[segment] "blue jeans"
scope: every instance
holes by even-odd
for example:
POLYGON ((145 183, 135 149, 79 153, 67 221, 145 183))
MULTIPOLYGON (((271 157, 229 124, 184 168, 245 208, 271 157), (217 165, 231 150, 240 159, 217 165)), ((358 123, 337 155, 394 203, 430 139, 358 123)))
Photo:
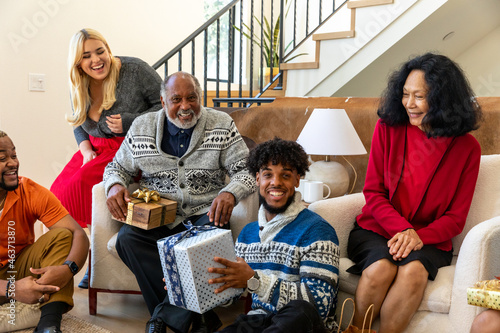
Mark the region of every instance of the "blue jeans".
POLYGON ((315 307, 309 302, 302 300, 293 300, 276 313, 248 315, 240 315, 235 322, 219 332, 225 333, 321 333, 327 333, 323 321, 315 307))

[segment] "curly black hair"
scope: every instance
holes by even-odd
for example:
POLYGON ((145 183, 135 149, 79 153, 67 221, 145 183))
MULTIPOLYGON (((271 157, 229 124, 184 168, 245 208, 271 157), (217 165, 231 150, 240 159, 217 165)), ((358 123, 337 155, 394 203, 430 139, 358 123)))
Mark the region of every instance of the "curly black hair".
POLYGON ((247 167, 250 173, 254 176, 259 172, 261 168, 266 166, 270 163, 274 165, 282 164, 281 165, 290 167, 297 170, 297 172, 300 176, 304 176, 307 170, 309 172, 309 165, 308 156, 301 145, 294 141, 290 141, 275 137, 274 139, 261 143, 251 150, 247 160, 247 167))
POLYGON ((422 70, 429 90, 426 98, 430 109, 422 121, 422 129, 427 133, 428 137, 453 137, 463 135, 478 128, 482 117, 482 111, 475 99, 474 94, 465 75, 459 66, 446 56, 431 53, 427 53, 412 59, 405 63, 389 77, 388 85, 382 96, 381 103, 377 112, 382 121, 391 126, 402 125, 409 122, 408 115, 402 102, 404 86, 407 78, 412 70, 422 70))

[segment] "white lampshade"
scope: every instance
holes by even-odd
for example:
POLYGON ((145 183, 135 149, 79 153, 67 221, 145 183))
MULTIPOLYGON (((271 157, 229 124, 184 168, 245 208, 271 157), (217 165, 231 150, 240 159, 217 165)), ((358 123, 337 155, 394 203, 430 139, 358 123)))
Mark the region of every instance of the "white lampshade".
POLYGON ((331 191, 330 197, 346 194, 349 186, 349 174, 343 165, 337 162, 328 161, 328 155, 362 155, 367 153, 367 152, 346 113, 344 109, 315 109, 311 115, 299 136, 297 141, 309 155, 327 155, 327 161, 318 161, 310 165, 310 169, 305 178, 309 180, 321 181, 328 185, 331 191))
POLYGON ((305 150, 309 155, 362 155, 367 153, 367 152, 346 113, 344 109, 315 109, 311 115, 299 136, 297 141, 305 150))

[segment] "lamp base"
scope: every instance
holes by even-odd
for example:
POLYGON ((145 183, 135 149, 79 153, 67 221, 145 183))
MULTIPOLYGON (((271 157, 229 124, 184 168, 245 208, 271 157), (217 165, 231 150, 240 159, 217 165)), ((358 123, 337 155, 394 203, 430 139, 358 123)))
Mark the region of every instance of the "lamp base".
POLYGON ((349 175, 345 167, 341 164, 337 162, 331 161, 319 161, 312 163, 309 167, 309 172, 306 172, 305 179, 310 180, 317 181, 321 181, 329 186, 331 190, 330 197, 336 197, 344 195, 347 193, 349 186, 349 175))

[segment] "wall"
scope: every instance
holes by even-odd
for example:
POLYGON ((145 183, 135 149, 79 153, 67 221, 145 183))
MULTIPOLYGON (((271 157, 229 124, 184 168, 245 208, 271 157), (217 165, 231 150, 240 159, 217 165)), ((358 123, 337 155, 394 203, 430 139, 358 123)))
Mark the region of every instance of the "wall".
POLYGON ((471 47, 465 52, 455 59, 462 67, 467 74, 471 85, 477 96, 500 96, 500 27, 498 27, 479 41, 479 42, 471 47))
POLYGON ((71 128, 63 116, 71 110, 69 99, 66 62, 70 37, 81 28, 88 27, 96 29, 106 37, 114 54, 136 56, 151 64, 156 61, 185 38, 203 23, 203 0, 150 0, 146 1, 124 0, 109 0, 105 1, 93 0, 80 1, 58 0, 26 0, 21 1, 7 0, 0 2, 0 128, 8 133, 16 146, 21 165, 19 174, 27 176, 48 188, 77 148, 71 128), (40 73, 46 75, 46 92, 28 92, 28 73, 40 73), (200 8, 200 11, 186 10, 190 8, 200 8))
MULTIPOLYGON (((495 8, 486 7, 474 10, 464 5, 460 6, 463 1, 448 1, 443 7, 414 29, 397 43, 387 50, 346 84, 335 92, 332 96, 378 97, 386 87, 388 75, 411 57, 428 52, 436 52, 446 55, 458 63, 465 72, 470 81, 472 87, 478 96, 500 96, 500 25, 500 20, 497 14, 500 7, 497 3, 495 8), (455 31, 455 35, 448 39, 442 38, 451 31, 455 31), (472 33, 470 25, 475 26, 476 32, 472 33), (474 23, 466 26, 467 18, 474 23), (489 15, 496 18, 487 17, 489 15)), ((496 5, 493 1, 488 3, 492 5, 496 5)))

